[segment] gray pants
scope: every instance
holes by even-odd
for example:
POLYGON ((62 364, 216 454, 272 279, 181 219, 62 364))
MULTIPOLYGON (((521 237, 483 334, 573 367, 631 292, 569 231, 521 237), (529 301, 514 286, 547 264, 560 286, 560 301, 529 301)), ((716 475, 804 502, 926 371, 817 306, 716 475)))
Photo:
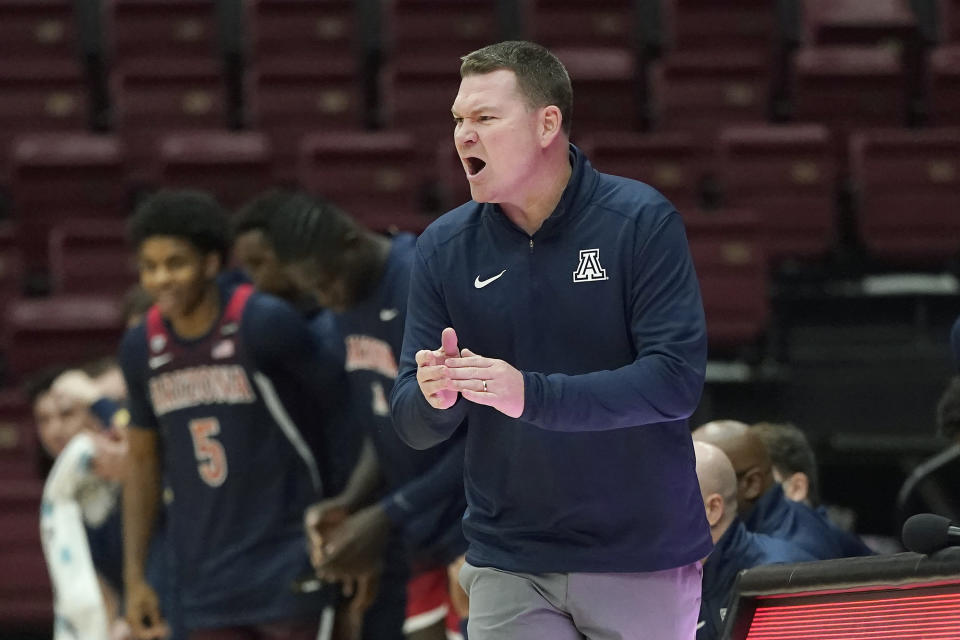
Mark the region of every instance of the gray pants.
POLYGON ((702 569, 700 562, 675 569, 645 573, 584 573, 522 574, 464 564, 458 580, 470 598, 468 637, 473 640, 692 640, 695 636, 700 604, 702 569))

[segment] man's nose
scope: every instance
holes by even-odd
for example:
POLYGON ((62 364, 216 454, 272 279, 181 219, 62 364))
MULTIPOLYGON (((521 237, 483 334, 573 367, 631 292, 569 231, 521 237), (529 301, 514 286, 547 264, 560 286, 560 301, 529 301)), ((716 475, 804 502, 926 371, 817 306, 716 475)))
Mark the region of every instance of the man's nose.
POLYGON ((475 128, 465 120, 464 120, 456 130, 455 133, 455 141, 458 146, 465 146, 477 142, 477 136, 475 128))

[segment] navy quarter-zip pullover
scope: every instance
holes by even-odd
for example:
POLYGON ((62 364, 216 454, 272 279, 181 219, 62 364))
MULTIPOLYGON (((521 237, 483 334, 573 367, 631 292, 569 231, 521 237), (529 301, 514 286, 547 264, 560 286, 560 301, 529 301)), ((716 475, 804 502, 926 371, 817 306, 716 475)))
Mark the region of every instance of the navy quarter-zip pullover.
POLYGON ((699 290, 680 216, 665 198, 646 184, 597 172, 579 150, 571 145, 572 176, 555 211, 532 237, 513 224, 496 204, 467 203, 436 220, 418 240, 398 379, 391 396, 395 428, 409 445, 424 449, 447 439, 469 415, 465 467, 467 560, 473 565, 520 572, 641 572, 680 567, 706 557, 712 547, 697 480, 692 442, 686 420, 696 407, 702 390, 706 356, 705 324, 699 290), (523 372, 525 407, 519 420, 461 398, 448 410, 434 410, 423 396, 416 381, 416 351, 438 348, 444 327, 456 328, 460 346, 483 356, 502 359, 523 372))

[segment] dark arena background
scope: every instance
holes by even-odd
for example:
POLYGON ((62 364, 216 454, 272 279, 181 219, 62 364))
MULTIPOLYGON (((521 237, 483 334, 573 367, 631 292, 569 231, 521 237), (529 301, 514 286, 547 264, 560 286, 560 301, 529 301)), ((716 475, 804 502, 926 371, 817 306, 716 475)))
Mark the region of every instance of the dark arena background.
MULTIPOLYGON (((599 170, 642 180, 663 191, 684 217, 706 307, 710 349, 706 389, 691 426, 718 418, 793 423, 805 430, 818 456, 822 499, 838 519, 883 551, 901 552, 896 493, 917 464, 951 444, 935 434, 936 403, 956 368, 948 337, 960 310, 960 0, 0 0, 0 615, 0 639, 51 637, 52 598, 39 540, 38 515, 43 479, 25 380, 50 364, 84 362, 114 353, 122 330, 122 294, 137 280, 124 223, 139 199, 162 187, 200 187, 233 209, 270 186, 295 186, 329 197, 373 229, 422 231, 437 215, 471 197, 452 140, 451 104, 458 88, 460 56, 497 40, 530 39, 551 48, 568 67, 574 86, 573 138, 599 170)), ((851 597, 818 598, 809 593, 860 588, 850 580, 834 586, 835 570, 828 566, 793 590, 775 570, 761 576, 738 603, 740 638, 960 638, 960 622, 938 635, 867 635, 795 631, 749 631, 743 610, 788 624, 777 604, 853 606, 851 597)), ((864 581, 915 581, 924 602, 950 606, 896 609, 928 621, 959 605, 955 556, 907 580, 903 564, 888 560, 861 572, 864 581)))

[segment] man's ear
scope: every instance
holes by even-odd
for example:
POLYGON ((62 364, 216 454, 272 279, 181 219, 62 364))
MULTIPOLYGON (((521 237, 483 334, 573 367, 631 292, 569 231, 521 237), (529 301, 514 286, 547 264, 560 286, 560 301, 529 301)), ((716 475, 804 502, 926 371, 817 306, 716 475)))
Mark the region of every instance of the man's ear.
POLYGON ((796 502, 805 502, 809 494, 809 477, 804 472, 796 472, 788 477, 782 484, 785 497, 790 500, 796 502))
POLYGON ((540 131, 541 145, 544 148, 548 147, 562 131, 563 117, 559 108, 554 105, 550 105, 543 108, 540 123, 541 127, 540 131))
POLYGON ((704 501, 707 520, 711 528, 717 525, 723 517, 725 506, 723 497, 718 493, 714 493, 707 496, 704 501))

